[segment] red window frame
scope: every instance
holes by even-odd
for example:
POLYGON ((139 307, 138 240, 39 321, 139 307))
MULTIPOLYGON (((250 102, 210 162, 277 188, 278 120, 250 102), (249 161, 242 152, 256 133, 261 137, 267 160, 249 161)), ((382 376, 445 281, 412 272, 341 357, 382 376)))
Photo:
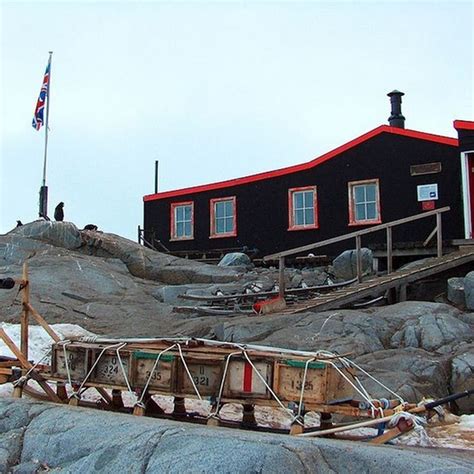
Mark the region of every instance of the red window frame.
POLYGON ((319 229, 318 209, 317 186, 313 185, 314 186, 309 186, 294 188, 290 188, 288 191, 288 220, 289 224, 288 231, 319 229), (313 200, 313 209, 314 223, 307 225, 296 225, 294 221, 294 207, 293 203, 294 201, 293 197, 296 192, 313 191, 314 195, 313 200))
POLYGON ((355 181, 348 182, 348 191, 349 213, 349 226, 354 226, 369 225, 378 224, 382 223, 381 213, 380 196, 380 184, 378 178, 373 178, 375 179, 370 179, 355 181), (377 218, 373 219, 357 220, 355 216, 355 206, 353 188, 359 185, 367 185, 370 184, 376 184, 376 206, 377 218))
POLYGON ((186 201, 184 202, 179 202, 171 203, 170 208, 170 241, 174 241, 193 240, 194 238, 194 201, 186 201), (176 227, 175 212, 176 208, 185 206, 191 206, 191 236, 187 236, 179 237, 176 234, 176 227))
POLYGON ((229 197, 216 198, 210 199, 210 238, 218 238, 233 237, 237 236, 237 215, 236 200, 236 196, 227 196, 229 197), (215 204, 224 201, 232 201, 233 217, 233 230, 230 232, 220 233, 216 233, 215 218, 215 204))

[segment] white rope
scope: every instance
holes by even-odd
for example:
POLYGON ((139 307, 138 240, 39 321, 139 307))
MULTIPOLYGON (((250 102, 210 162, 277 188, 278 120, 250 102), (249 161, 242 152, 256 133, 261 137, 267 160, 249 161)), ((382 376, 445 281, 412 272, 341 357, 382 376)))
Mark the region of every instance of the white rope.
POLYGON ((180 344, 177 344, 177 345, 182 362, 185 369, 194 389, 200 401, 201 400, 202 402, 202 397, 199 392, 193 379, 183 355, 180 344))
POLYGON ((308 359, 306 362, 304 371, 302 384, 300 397, 298 409, 297 418, 300 419, 302 410, 304 393, 306 382, 308 368, 310 363, 314 361, 315 360, 313 357, 312 359, 308 359))
POLYGON ((208 416, 208 418, 217 417, 218 417, 219 411, 219 407, 221 403, 222 396, 228 369, 231 357, 241 354, 241 352, 235 352, 230 354, 226 357, 226 361, 220 386, 218 397, 216 401, 215 410, 214 412, 211 411, 208 416))
POLYGON ((45 354, 45 355, 30 368, 27 372, 12 383, 13 386, 15 387, 19 385, 21 385, 27 382, 32 371, 35 370, 38 365, 51 354, 52 348, 45 354))
POLYGON ((140 398, 137 402, 136 405, 141 406, 144 408, 143 403, 143 399, 150 383, 153 375, 158 365, 158 363, 162 355, 176 347, 176 344, 173 345, 165 349, 158 354, 149 376, 145 384, 140 398))
POLYGON ((116 352, 119 363, 125 380, 128 390, 128 392, 134 394, 134 392, 131 388, 124 366, 121 356, 119 352, 122 349, 128 344, 124 342, 124 344, 116 349, 116 352))
POLYGON ((405 400, 399 395, 395 392, 390 389, 385 385, 377 379, 371 375, 354 362, 350 361, 351 365, 358 369, 368 377, 378 384, 386 390, 397 398, 403 404, 405 404, 405 400))
POLYGON ((95 361, 85 378, 79 387, 77 391, 73 392, 72 396, 75 398, 80 398, 81 392, 83 388, 84 385, 94 370, 105 351, 115 348, 117 346, 122 347, 124 343, 117 343, 104 347, 99 355, 99 356, 95 361))

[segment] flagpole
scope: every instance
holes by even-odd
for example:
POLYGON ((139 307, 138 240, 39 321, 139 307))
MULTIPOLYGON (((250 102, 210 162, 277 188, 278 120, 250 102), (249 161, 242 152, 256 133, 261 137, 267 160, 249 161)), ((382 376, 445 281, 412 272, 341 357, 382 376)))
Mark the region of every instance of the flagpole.
POLYGON ((40 217, 47 217, 48 197, 48 189, 46 185, 47 154, 48 138, 49 125, 48 127, 49 118, 50 92, 51 86, 51 67, 52 57, 53 51, 49 51, 49 74, 48 85, 46 95, 46 107, 45 130, 45 140, 44 155, 43 172, 42 185, 40 189, 40 194, 39 213, 40 217))

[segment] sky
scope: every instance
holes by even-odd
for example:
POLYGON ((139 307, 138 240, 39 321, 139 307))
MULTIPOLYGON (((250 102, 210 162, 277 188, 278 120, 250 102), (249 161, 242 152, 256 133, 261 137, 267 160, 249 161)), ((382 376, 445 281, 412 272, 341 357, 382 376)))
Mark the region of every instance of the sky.
POLYGON ((17 218, 27 223, 38 217, 38 195, 43 173, 44 127, 38 132, 30 126, 48 58, 48 51, 52 50, 47 179, 50 217, 59 201, 64 201, 65 219, 81 227, 93 223, 101 230, 137 240, 137 227, 143 225, 143 196, 155 192, 155 160, 159 160, 159 191, 165 191, 240 177, 306 162, 386 123, 391 110, 387 93, 396 88, 404 92, 402 108, 407 128, 456 138, 453 120, 474 120, 474 1, 241 1, 179 1, 113 2, 73 1, 31 2, 0 0, 1 33, 0 66, 0 235, 14 228, 17 218))

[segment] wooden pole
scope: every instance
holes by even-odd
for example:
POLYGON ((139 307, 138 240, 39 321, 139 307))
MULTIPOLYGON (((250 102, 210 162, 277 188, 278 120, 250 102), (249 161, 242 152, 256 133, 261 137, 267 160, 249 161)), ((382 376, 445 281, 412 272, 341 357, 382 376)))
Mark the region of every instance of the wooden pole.
POLYGON ((285 290, 285 257, 280 257, 279 260, 279 296, 280 298, 284 298, 285 290))
POLYGON ((387 240, 386 244, 387 250, 386 249, 387 255, 387 272, 388 274, 392 273, 393 269, 393 257, 392 248, 393 244, 392 237, 392 227, 387 227, 386 232, 387 240))
POLYGON ((357 278, 359 282, 362 282, 362 269, 361 248, 361 237, 360 235, 356 235, 356 256, 357 274, 357 278))
POLYGON ((437 239, 437 256, 440 257, 442 256, 442 226, 441 213, 437 213, 436 216, 437 239))
POLYGON ((20 346, 21 352, 26 360, 28 360, 28 338, 29 316, 29 290, 28 269, 28 265, 26 261, 23 265, 23 273, 22 277, 24 284, 22 296, 22 306, 23 306, 21 318, 20 342, 20 346))
POLYGON ((60 338, 57 334, 41 315, 28 303, 24 303, 27 309, 38 323, 38 324, 42 326, 45 330, 56 343, 60 341, 61 340, 60 338))

